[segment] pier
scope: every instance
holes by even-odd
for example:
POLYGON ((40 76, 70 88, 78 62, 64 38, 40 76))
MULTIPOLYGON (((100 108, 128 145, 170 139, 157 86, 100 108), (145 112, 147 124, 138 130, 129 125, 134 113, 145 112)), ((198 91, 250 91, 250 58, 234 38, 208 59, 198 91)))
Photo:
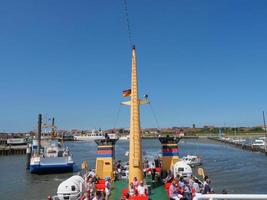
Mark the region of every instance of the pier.
POLYGON ((254 152, 259 152, 264 153, 267 157, 267 151, 263 148, 258 147, 247 144, 235 142, 230 140, 225 140, 221 138, 217 137, 208 137, 208 139, 220 142, 226 144, 231 145, 244 150, 254 152))
POLYGON ((17 155, 27 154, 26 153, 27 145, 25 144, 20 145, 16 145, 8 144, 7 142, 7 138, 0 138, 0 156, 17 155))
POLYGON ((27 145, 15 146, 9 145, 11 146, 0 145, 0 156, 16 155, 25 154, 26 154, 26 151, 27 145))

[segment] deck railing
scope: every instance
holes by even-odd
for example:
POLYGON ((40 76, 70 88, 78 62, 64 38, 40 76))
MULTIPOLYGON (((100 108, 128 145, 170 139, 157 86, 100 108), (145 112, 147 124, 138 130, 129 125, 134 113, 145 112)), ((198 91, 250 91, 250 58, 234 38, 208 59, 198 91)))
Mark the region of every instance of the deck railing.
POLYGON ((234 199, 243 200, 267 200, 267 194, 205 194, 207 195, 202 195, 194 198, 194 200, 230 200, 234 199))

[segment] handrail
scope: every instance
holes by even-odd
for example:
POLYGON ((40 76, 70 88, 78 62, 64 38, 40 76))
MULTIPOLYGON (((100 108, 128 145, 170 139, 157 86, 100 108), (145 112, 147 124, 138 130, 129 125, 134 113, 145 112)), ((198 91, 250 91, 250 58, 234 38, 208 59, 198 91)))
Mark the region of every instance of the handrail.
POLYGON ((203 195, 197 196, 193 199, 196 200, 226 200, 231 199, 248 200, 267 200, 267 194, 205 194, 203 195))

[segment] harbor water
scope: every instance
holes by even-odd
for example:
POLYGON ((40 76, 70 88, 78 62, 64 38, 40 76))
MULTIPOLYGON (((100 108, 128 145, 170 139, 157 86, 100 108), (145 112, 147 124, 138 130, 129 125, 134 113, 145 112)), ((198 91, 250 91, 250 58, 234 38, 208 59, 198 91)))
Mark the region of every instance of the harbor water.
MULTIPOLYGON (((196 154, 202 157, 203 163, 203 167, 206 173, 211 179, 214 190, 219 194, 224 188, 230 193, 256 193, 261 194, 266 193, 267 189, 266 181, 267 177, 266 168, 267 170, 267 157, 261 153, 249 152, 227 145, 219 143, 206 139, 181 140, 179 144, 180 152, 180 156, 184 156, 188 154, 196 154)), ((0 186, 1 200, 12 200, 16 199, 25 200, 46 200, 48 195, 56 194, 57 186, 64 180, 72 175, 72 173, 44 175, 38 175, 30 174, 26 169, 26 155, 15 155, 13 156, 0 156, 0 186)), ((92 141, 86 142, 66 142, 65 144, 71 149, 76 165, 74 174, 78 173, 80 164, 84 160, 88 160, 89 167, 94 168, 95 164, 96 144, 92 141)), ((161 149, 160 142, 156 139, 147 139, 143 141, 144 157, 151 159, 160 153, 161 149)), ((128 141, 118 141, 116 145, 116 158, 122 160, 127 160, 125 153, 128 149, 128 141)))

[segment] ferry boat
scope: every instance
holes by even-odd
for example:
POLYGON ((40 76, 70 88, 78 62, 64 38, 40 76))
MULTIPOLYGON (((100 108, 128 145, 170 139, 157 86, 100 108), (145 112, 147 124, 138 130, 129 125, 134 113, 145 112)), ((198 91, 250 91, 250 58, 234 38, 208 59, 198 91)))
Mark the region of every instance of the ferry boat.
POLYGON ((52 131, 52 134, 49 139, 47 136, 46 139, 41 139, 41 123, 42 117, 43 116, 39 115, 38 129, 38 133, 37 137, 32 140, 32 144, 30 146, 30 150, 28 147, 27 154, 30 158, 29 161, 29 165, 28 167, 30 172, 39 174, 40 173, 49 173, 64 172, 73 171, 74 163, 72 156, 68 148, 64 147, 63 140, 59 141, 60 139, 56 137, 55 138, 54 131, 52 131))
MULTIPOLYGON (((131 111, 130 122, 129 155, 129 160, 125 169, 125 179, 116 177, 117 170, 115 167, 115 145, 118 139, 112 139, 106 136, 104 139, 99 139, 95 140, 97 145, 95 173, 98 178, 95 184, 95 188, 98 192, 96 194, 101 196, 103 191, 107 197, 106 199, 115 200, 125 199, 138 200, 165 200, 174 199, 170 194, 170 188, 173 187, 173 182, 170 183, 168 178, 173 179, 173 175, 177 175, 181 178, 185 178, 192 177, 193 171, 190 166, 180 159, 178 155, 178 143, 181 138, 168 136, 164 137, 158 137, 161 144, 162 154, 161 161, 161 165, 150 168, 147 172, 143 166, 141 137, 139 105, 149 103, 148 99, 139 99, 138 95, 135 47, 132 47, 132 79, 130 100, 121 104, 130 106, 131 111), (136 193, 130 195, 131 184, 134 180, 144 183, 146 188, 144 195, 134 194, 136 193), (110 191, 110 187, 115 189, 110 191)), ((48 199, 63 200, 67 199, 72 200, 82 200, 86 199, 91 191, 87 189, 87 180, 90 184, 90 176, 88 177, 88 169, 86 163, 82 168, 85 174, 80 176, 73 176, 61 183, 57 190, 57 195, 48 199)), ((199 192, 201 191, 191 190, 191 199, 197 200, 204 199, 262 199, 266 199, 267 195, 235 194, 203 194, 199 192)), ((209 181, 205 177, 205 181, 203 184, 199 179, 195 178, 194 181, 200 188, 205 188, 209 181)), ((203 168, 198 168, 198 174, 204 178, 205 174, 203 168)), ((178 195, 176 199, 180 199, 178 195)))
POLYGON ((76 135, 74 136, 74 140, 79 141, 93 141, 97 139, 101 139, 105 138, 105 134, 101 131, 97 131, 93 130, 91 131, 93 132, 84 134, 76 135))
MULTIPOLYGON (((96 191, 105 191, 105 185, 107 181, 112 180, 112 187, 117 188, 111 192, 110 199, 117 200, 125 196, 128 191, 128 186, 135 178, 140 182, 145 182, 145 185, 147 193, 143 196, 131 196, 132 200, 138 199, 147 200, 169 199, 168 194, 170 183, 166 183, 166 186, 160 179, 166 177, 168 173, 171 169, 174 173, 187 177, 192 175, 192 168, 178 157, 178 143, 181 138, 168 136, 164 137, 158 137, 158 139, 161 144, 162 155, 161 160, 155 160, 151 166, 144 167, 143 155, 143 151, 141 143, 142 137, 141 138, 140 117, 139 108, 141 104, 148 104, 149 102, 148 98, 143 99, 139 99, 138 92, 136 56, 136 50, 134 46, 132 49, 132 72, 131 85, 130 100, 120 103, 123 105, 130 106, 131 113, 130 120, 129 151, 129 160, 126 165, 122 166, 122 170, 125 175, 124 178, 118 178, 117 173, 121 173, 121 168, 115 168, 115 145, 119 138, 111 138, 106 134, 105 138, 94 140, 97 144, 95 173, 99 179, 96 183, 96 191), (145 171, 148 176, 143 175, 145 171)), ((78 177, 73 176, 60 184, 57 191, 57 196, 53 199, 72 199, 74 200, 83 199, 81 194, 85 192, 85 186, 87 178, 87 173, 85 173, 83 177, 85 181, 80 181, 78 177), (71 188, 77 181, 79 184, 71 192, 71 188)))

